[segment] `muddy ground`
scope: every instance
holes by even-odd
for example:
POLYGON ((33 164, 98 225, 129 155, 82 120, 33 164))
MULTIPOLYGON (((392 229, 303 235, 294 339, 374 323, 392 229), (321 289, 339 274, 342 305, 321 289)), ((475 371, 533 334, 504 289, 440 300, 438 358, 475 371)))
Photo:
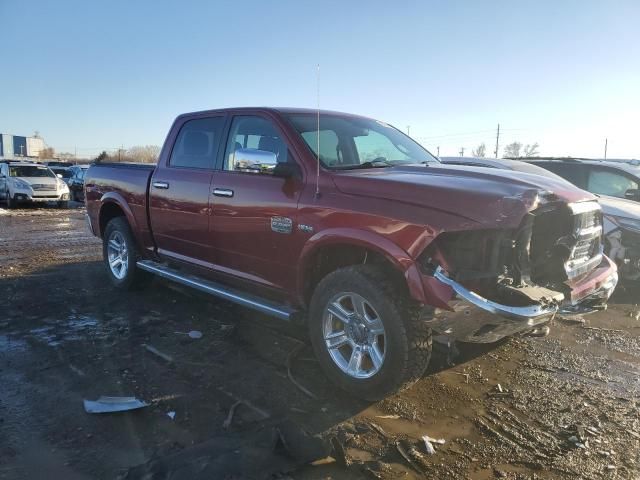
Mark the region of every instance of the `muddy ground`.
POLYGON ((301 332, 247 311, 156 280, 144 292, 118 293, 109 285, 100 261, 102 245, 87 232, 82 207, 67 209, 37 208, 9 211, 0 208, 0 479, 179 478, 245 478, 344 479, 367 478, 640 478, 640 325, 637 287, 619 287, 607 311, 585 317, 584 322, 557 319, 547 338, 514 338, 500 344, 481 347, 458 344, 458 351, 439 347, 424 378, 407 391, 374 404, 355 401, 333 388, 323 377, 301 332), (94 415, 84 412, 83 400, 102 396, 135 396, 151 404, 147 408, 125 413, 94 415), (425 434, 443 441, 430 456, 421 438, 425 434), (144 349, 144 343, 171 357, 170 362, 144 349), (181 333, 199 329, 204 337, 195 340, 181 333), (288 378, 288 358, 292 378, 312 395, 305 393, 288 378))

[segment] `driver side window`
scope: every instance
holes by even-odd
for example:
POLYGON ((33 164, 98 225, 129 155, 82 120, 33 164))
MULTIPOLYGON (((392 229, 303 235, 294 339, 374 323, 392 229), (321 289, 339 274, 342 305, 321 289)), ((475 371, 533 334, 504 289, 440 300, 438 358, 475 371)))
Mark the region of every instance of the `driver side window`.
POLYGON ((233 120, 228 139, 224 165, 224 170, 254 173, 270 173, 275 165, 271 163, 274 157, 277 163, 286 163, 288 159, 288 151, 285 143, 271 121, 257 116, 236 116, 233 120))

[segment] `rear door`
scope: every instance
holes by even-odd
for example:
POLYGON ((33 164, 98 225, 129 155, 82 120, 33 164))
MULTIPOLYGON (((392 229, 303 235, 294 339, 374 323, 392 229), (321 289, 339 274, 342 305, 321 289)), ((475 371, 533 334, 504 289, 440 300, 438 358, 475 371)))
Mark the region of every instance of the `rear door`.
POLYGON ((224 156, 219 169, 214 175, 212 187, 212 216, 209 228, 218 263, 219 271, 234 279, 261 285, 269 289, 281 290, 295 288, 295 264, 306 237, 297 230, 297 204, 304 180, 298 177, 284 178, 273 176, 271 169, 250 167, 236 153, 241 149, 250 154, 270 152, 276 155, 277 162, 297 162, 290 150, 280 129, 269 117, 258 115, 237 115, 232 118, 224 156))
POLYGON ((209 267, 214 260, 209 239, 210 190, 215 164, 221 148, 224 148, 223 134, 226 118, 224 114, 185 118, 173 131, 178 131, 170 153, 161 159, 152 177, 149 189, 150 221, 156 245, 161 256, 209 267))

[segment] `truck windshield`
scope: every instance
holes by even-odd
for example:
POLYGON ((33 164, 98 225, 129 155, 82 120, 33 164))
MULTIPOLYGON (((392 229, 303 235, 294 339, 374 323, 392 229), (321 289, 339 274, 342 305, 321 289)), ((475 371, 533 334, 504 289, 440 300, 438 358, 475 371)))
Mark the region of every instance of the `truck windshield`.
POLYGON ((48 167, 44 166, 38 166, 25 165, 21 166, 10 166, 9 171, 9 177, 55 177, 55 175, 48 167))
POLYGON ((317 118, 315 114, 296 114, 288 115, 289 120, 300 134, 314 155, 318 155, 323 166, 332 169, 376 168, 393 166, 399 164, 421 163, 426 164, 439 162, 436 158, 415 141, 392 126, 379 121, 363 118, 321 114, 319 133, 317 126, 317 118), (320 147, 318 153, 318 134, 320 147))

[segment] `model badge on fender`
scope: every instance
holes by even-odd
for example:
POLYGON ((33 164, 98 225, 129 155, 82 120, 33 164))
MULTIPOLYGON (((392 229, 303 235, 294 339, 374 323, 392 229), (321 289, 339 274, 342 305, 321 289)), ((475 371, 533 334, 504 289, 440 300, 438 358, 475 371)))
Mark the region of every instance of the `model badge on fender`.
POLYGON ((285 217, 271 217, 271 228, 274 232, 287 234, 292 232, 292 219, 285 217))

